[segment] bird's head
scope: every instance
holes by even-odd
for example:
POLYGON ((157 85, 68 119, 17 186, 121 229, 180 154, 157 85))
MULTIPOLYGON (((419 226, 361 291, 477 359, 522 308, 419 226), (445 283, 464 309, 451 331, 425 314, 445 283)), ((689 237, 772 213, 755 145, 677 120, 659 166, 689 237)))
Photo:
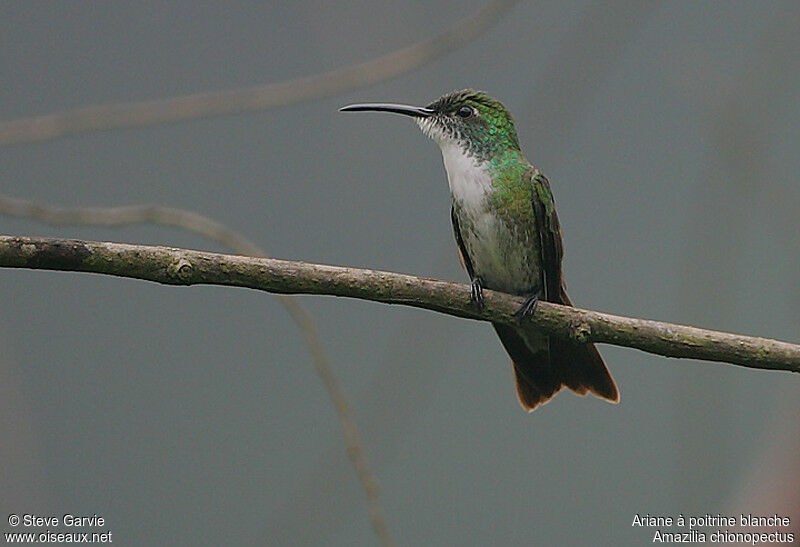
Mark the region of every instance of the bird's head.
POLYGON ((511 150, 519 151, 519 144, 512 117, 503 104, 481 91, 466 89, 446 94, 424 107, 390 103, 369 103, 355 104, 343 107, 340 111, 381 111, 401 114, 413 117, 423 132, 434 140, 443 148, 456 145, 465 153, 483 162, 511 150))

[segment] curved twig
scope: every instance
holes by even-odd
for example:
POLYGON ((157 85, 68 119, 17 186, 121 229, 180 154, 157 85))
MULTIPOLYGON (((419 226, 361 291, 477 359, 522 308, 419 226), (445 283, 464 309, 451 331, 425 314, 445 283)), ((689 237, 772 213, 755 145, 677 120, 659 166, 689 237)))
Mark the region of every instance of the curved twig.
MULTIPOLYGON (((282 294, 312 294, 341 296, 416 307, 465 318, 519 325, 515 312, 523 302, 523 298, 492 291, 485 291, 483 308, 478 309, 470 303, 470 286, 381 271, 313 264, 272 259, 235 256, 173 248, 73 240, 0 236, 0 267, 11 267, 99 273, 176 285, 210 284, 244 287, 282 294)), ((774 340, 732 334, 654 321, 623 317, 544 302, 540 303, 531 321, 537 328, 578 343, 598 342, 630 347, 661 355, 724 362, 752 368, 800 372, 800 346, 774 340)))
MULTIPOLYGON (((138 223, 149 223, 167 226, 175 226, 217 242, 242 255, 266 257, 267 253, 244 235, 212 219, 191 211, 156 205, 146 205, 107 207, 57 207, 0 195, 0 214, 21 218, 30 218, 53 225, 73 224, 103 226, 120 226, 138 223)), ((378 480, 371 470, 363 451, 355 420, 348 401, 329 363, 318 334, 314 320, 304 307, 296 299, 286 295, 277 295, 281 303, 298 326, 310 350, 314 367, 332 401, 343 431, 346 450, 366 495, 371 524, 382 545, 394 545, 379 499, 378 480)))
POLYGON ((265 85, 194 94, 158 100, 90 106, 69 111, 0 122, 0 146, 49 140, 70 135, 107 130, 140 127, 231 114, 263 110, 299 103, 370 85, 396 77, 468 42, 487 29, 514 4, 514 0, 494 0, 476 12, 435 37, 407 46, 371 60, 318 74, 265 85))

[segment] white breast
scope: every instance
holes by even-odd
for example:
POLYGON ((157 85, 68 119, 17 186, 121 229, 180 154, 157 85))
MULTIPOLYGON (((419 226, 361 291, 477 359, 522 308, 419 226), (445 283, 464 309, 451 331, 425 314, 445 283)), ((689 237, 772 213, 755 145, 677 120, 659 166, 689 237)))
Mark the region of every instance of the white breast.
POLYGON ((469 156, 455 143, 442 143, 441 149, 450 189, 453 198, 463 206, 472 209, 479 209, 483 208, 487 194, 491 189, 491 178, 485 166, 478 163, 474 158, 469 156))
POLYGON ((454 202, 458 205, 458 212, 461 235, 475 273, 483 279, 485 287, 520 294, 530 290, 538 278, 536 262, 531 259, 530 250, 534 248, 533 243, 519 239, 522 235, 512 229, 488 208, 488 198, 492 191, 492 180, 486 164, 481 164, 466 154, 456 143, 440 142, 451 194, 454 202))

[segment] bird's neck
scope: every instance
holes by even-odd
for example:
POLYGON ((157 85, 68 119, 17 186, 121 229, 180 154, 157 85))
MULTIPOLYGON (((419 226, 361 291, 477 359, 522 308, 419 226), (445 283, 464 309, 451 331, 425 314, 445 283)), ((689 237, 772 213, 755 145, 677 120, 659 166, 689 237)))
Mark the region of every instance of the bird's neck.
POLYGON ((507 149, 499 153, 483 158, 477 156, 455 142, 449 142, 441 144, 441 149, 450 189, 453 200, 465 206, 476 208, 486 203, 488 197, 497 191, 511 184, 522 184, 522 172, 530 166, 518 149, 507 149), (498 181, 502 182, 502 187, 498 186, 498 181))

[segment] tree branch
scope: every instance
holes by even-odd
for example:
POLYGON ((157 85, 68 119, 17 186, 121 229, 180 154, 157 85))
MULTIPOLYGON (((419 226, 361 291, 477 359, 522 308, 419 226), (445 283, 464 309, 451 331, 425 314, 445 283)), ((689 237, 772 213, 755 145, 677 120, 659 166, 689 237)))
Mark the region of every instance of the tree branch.
MULTIPOLYGON (((0 236, 0 267, 25 268, 98 273, 146 280, 172 285, 206 284, 243 287, 281 294, 311 294, 341 296, 416 307, 465 318, 509 324, 518 324, 514 313, 523 302, 523 298, 488 290, 484 294, 485 307, 478 309, 469 301, 470 289, 468 285, 439 281, 390 272, 212 253, 173 248, 74 240, 0 236)), ((579 343, 598 342, 630 347, 665 356, 724 362, 752 368, 800 372, 800 346, 769 339, 745 336, 647 320, 623 317, 544 302, 540 303, 530 323, 547 332, 579 343)))
POLYGON ((370 85, 396 77, 470 41, 487 29, 514 4, 514 0, 494 0, 473 14, 459 21, 438 35, 367 61, 304 77, 257 86, 194 94, 149 101, 95 105, 64 112, 0 121, 0 146, 49 140, 71 135, 115 129, 132 128, 269 109, 295 104, 370 85))

